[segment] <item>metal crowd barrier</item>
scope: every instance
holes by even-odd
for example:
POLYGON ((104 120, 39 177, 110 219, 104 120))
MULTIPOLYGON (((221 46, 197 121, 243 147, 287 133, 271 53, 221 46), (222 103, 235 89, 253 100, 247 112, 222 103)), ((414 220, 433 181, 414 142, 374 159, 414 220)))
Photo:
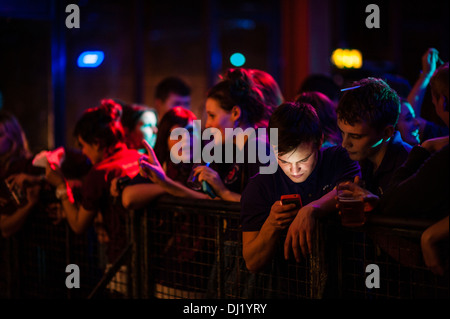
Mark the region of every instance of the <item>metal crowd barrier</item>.
POLYGON ((45 212, 32 217, 22 231, 12 238, 0 240, 0 298, 52 298, 75 299, 114 298, 201 299, 205 298, 234 299, 262 298, 267 299, 309 299, 332 298, 386 299, 449 298, 448 272, 443 276, 434 275, 424 265, 420 248, 420 236, 423 230, 430 225, 430 221, 397 219, 371 215, 366 226, 353 229, 341 227, 337 219, 329 218, 318 223, 312 254, 298 263, 292 260, 285 261, 281 252, 275 256, 271 265, 262 272, 252 273, 247 270, 242 255, 242 235, 239 222, 240 204, 214 200, 197 201, 169 196, 163 196, 143 210, 130 212, 127 227, 128 243, 114 264, 107 265, 105 260, 105 244, 100 243, 93 228, 82 235, 75 235, 64 222, 54 225, 45 212), (68 275, 65 271, 67 264, 77 264, 80 269, 80 288, 67 288, 65 281, 68 275), (367 265, 377 265, 379 287, 368 287, 367 281, 373 274, 367 271, 367 265))

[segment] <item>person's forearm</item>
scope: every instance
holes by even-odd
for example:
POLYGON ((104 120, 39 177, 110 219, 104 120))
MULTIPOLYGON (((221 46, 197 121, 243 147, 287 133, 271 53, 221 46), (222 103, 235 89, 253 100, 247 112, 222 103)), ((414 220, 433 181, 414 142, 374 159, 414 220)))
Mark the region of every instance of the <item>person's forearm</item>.
POLYGON ((17 209, 13 214, 9 215, 2 215, 0 224, 1 228, 2 235, 5 239, 13 235, 21 229, 27 217, 32 210, 34 205, 28 204, 24 206, 17 209))
POLYGON ((220 195, 220 197, 222 200, 236 202, 240 202, 241 198, 241 194, 235 193, 227 189, 227 190, 220 195))
POLYGON ((202 199, 211 199, 208 195, 193 190, 169 178, 168 178, 164 181, 165 182, 157 185, 159 185, 168 193, 174 196, 181 197, 193 198, 202 199))
POLYGON ((332 212, 336 210, 336 200, 335 198, 336 194, 336 190, 331 190, 331 191, 324 195, 320 198, 304 206, 310 206, 314 207, 314 213, 313 213, 315 218, 321 218, 326 216, 332 212))
POLYGON ((85 230, 84 225, 81 225, 80 221, 79 220, 79 216, 78 207, 75 205, 76 204, 67 198, 62 198, 61 201, 64 210, 66 214, 66 218, 68 223, 70 227, 75 233, 80 234, 85 230))
MULTIPOLYGON (((253 240, 249 241, 244 240, 243 249, 243 255, 246 265, 249 270, 253 272, 257 272, 264 268, 272 259, 275 252, 279 236, 281 231, 273 228, 268 223, 264 223, 264 224, 258 234, 253 240)), ((244 231, 243 236, 246 236, 244 231)))
POLYGON ((418 79, 415 83, 409 94, 407 98, 407 100, 411 105, 413 108, 415 112, 417 117, 420 117, 422 104, 426 89, 430 81, 432 74, 428 74, 422 73, 418 79))
POLYGON ((424 236, 428 242, 432 243, 436 243, 445 239, 449 237, 449 216, 447 216, 439 221, 432 225, 424 231, 424 236))
MULTIPOLYGON (((66 214, 66 218, 68 223, 70 227, 76 234, 80 234, 84 232, 88 227, 90 223, 95 216, 95 211, 90 212, 85 210, 77 205, 74 200, 71 189, 66 182, 65 185, 67 194, 62 195, 60 199, 64 210, 66 214)), ((61 184, 58 188, 63 187, 61 184)))
POLYGON ((160 185, 156 184, 138 184, 125 187, 122 193, 122 205, 127 209, 141 209, 147 205, 153 200, 166 192, 160 185))

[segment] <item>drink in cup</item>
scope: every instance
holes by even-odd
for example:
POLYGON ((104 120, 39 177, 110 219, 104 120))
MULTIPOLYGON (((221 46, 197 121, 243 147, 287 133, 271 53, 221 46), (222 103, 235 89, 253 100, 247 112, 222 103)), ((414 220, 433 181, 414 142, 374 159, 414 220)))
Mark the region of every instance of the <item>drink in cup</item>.
POLYGON ((349 189, 348 184, 340 184, 336 187, 341 216, 341 220, 342 226, 349 227, 358 227, 364 225, 366 218, 364 208, 363 194, 357 191, 349 189))

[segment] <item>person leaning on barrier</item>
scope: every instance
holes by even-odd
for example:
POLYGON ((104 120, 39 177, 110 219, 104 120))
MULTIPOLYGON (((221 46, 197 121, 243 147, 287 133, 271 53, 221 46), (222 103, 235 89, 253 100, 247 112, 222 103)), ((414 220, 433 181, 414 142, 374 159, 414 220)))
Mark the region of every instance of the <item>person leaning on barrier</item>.
POLYGON ((0 111, 0 180, 1 184, 0 191, 0 229, 3 237, 10 237, 21 229, 31 212, 36 211, 36 205, 39 200, 39 195, 41 188, 41 180, 40 176, 46 172, 43 169, 32 166, 32 160, 33 158, 28 146, 27 140, 24 132, 16 117, 7 111, 0 111), (23 194, 23 198, 20 198, 20 194, 23 194))
MULTIPOLYGON (((439 244, 448 239, 449 233, 448 215, 450 210, 450 203, 448 195, 450 189, 449 184, 449 136, 430 139, 417 146, 413 147, 405 163, 395 171, 389 186, 383 196, 379 197, 368 190, 365 190, 366 200, 378 213, 390 216, 414 218, 424 218, 433 220, 437 222, 424 231, 421 237, 421 246, 425 263, 434 273, 443 274, 445 268, 442 257, 439 253, 439 244)), ((439 116, 448 127, 449 123, 449 87, 448 62, 438 69, 431 79, 431 88, 433 103, 439 116)))
POLYGON ((138 161, 141 155, 138 151, 128 149, 123 142, 123 129, 120 121, 121 111, 121 106, 110 99, 104 99, 99 106, 87 109, 76 123, 74 133, 81 147, 82 153, 88 157, 92 164, 91 168, 84 178, 81 191, 81 202, 76 202, 73 196, 72 190, 63 171, 56 165, 47 165, 46 172, 46 178, 49 183, 56 187, 57 197, 61 200, 68 224, 75 233, 80 234, 86 231, 93 223, 95 217, 101 212, 104 220, 109 242, 107 248, 107 254, 108 262, 113 263, 122 252, 126 245, 126 220, 128 212, 124 208, 112 201, 110 194, 111 183, 114 178, 126 176, 131 178, 137 175, 139 171, 138 161))
POLYGON ((394 130, 400 114, 400 101, 396 92, 383 80, 369 77, 356 82, 350 87, 345 89, 337 108, 337 123, 342 135, 342 145, 347 151, 351 159, 359 162, 361 169, 361 175, 367 189, 378 196, 381 196, 387 187, 395 170, 404 163, 412 147, 403 141, 399 132, 394 130))
POLYGON ((311 249, 316 219, 335 211, 334 187, 337 183, 347 180, 353 180, 355 176, 359 176, 360 172, 358 163, 350 160, 346 151, 341 146, 334 146, 322 149, 323 135, 320 122, 316 112, 311 105, 303 103, 288 102, 279 106, 270 118, 269 127, 278 129, 278 143, 273 145, 279 168, 274 174, 259 174, 251 179, 241 198, 241 217, 243 236, 243 255, 248 269, 255 272, 263 269, 272 259, 277 254, 282 254, 283 249, 286 260, 292 248, 296 260, 300 261, 302 254, 306 256, 311 249), (295 210, 295 204, 281 205, 280 196, 290 194, 300 194, 304 207, 295 210), (287 235, 284 244, 284 248, 277 245, 278 240, 287 230, 287 235))
MULTIPOLYGON (((194 113, 187 109, 178 106, 172 108, 165 113, 160 122, 154 150, 155 156, 161 164, 162 168, 167 176, 177 183, 185 184, 192 168, 193 163, 185 163, 181 162, 177 164, 171 162, 170 155, 177 156, 171 147, 178 141, 170 139, 171 132, 177 128, 184 128, 192 133, 193 125, 193 121, 197 119, 194 113)), ((122 203, 126 209, 142 209, 156 198, 166 193, 165 189, 158 184, 153 182, 149 179, 139 174, 130 181, 124 188, 121 194, 122 203)))
POLYGON ((249 178, 259 172, 260 167, 267 165, 260 162, 259 155, 254 162, 249 160, 250 139, 258 145, 255 146, 265 148, 266 155, 270 145, 266 142, 266 136, 262 139, 259 135, 255 138, 245 134, 246 129, 255 129, 257 124, 262 121, 267 110, 266 105, 262 103, 263 99, 262 94, 254 82, 246 69, 229 69, 223 79, 209 90, 205 105, 207 117, 205 127, 212 130, 213 138, 206 147, 213 145, 221 149, 222 158, 218 161, 212 161, 210 166, 204 165, 193 168, 194 174, 201 183, 205 182, 210 185, 215 194, 211 196, 174 182, 165 172, 151 148, 148 148, 149 155, 148 160, 141 161, 141 169, 153 182, 159 184, 170 194, 174 196, 203 199, 209 199, 214 198, 229 201, 239 202, 242 191, 247 184, 249 178), (232 145, 235 149, 239 149, 244 156, 243 160, 239 161, 237 154, 229 161, 226 156, 227 145, 232 145), (238 133, 230 137, 226 130, 236 129, 238 133))

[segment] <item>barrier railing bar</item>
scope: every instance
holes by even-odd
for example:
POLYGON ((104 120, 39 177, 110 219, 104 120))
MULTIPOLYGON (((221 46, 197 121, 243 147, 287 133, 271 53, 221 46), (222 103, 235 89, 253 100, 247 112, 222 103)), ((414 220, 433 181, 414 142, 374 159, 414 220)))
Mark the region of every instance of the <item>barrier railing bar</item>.
POLYGON ((123 251, 116 261, 111 267, 103 276, 99 282, 88 296, 87 299, 93 299, 97 297, 99 293, 104 291, 106 287, 122 265, 124 265, 125 262, 130 255, 132 251, 133 245, 133 243, 129 243, 128 245, 123 251))

